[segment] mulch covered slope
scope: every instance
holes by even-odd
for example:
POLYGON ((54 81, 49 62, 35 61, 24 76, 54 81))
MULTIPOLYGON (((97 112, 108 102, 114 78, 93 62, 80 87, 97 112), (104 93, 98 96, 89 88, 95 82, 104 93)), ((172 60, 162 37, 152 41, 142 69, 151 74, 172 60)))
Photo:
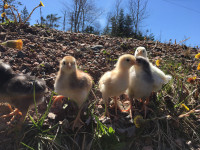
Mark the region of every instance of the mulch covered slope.
MULTIPOLYGON (((46 102, 49 100, 50 94, 53 89, 54 80, 59 67, 59 62, 65 55, 72 55, 77 59, 78 67, 88 73, 92 76, 96 85, 97 85, 99 79, 102 74, 107 71, 113 69, 115 63, 120 55, 127 53, 134 54, 135 49, 139 46, 143 46, 146 48, 151 61, 155 64, 155 60, 159 58, 165 60, 172 60, 183 65, 189 66, 190 70, 185 74, 183 74, 186 82, 188 77, 199 74, 196 68, 198 64, 194 57, 200 50, 193 48, 189 48, 178 44, 162 43, 151 41, 142 41, 130 38, 118 38, 106 36, 101 36, 79 33, 73 33, 60 31, 53 29, 48 29, 40 27, 36 27, 24 26, 20 28, 13 26, 0 26, 0 42, 3 42, 7 40, 22 39, 24 44, 21 51, 14 49, 0 46, 0 58, 5 62, 10 64, 15 72, 18 73, 30 74, 45 79, 49 90, 45 98, 46 102)), ((122 130, 124 123, 127 128, 134 125, 133 123, 129 122, 125 124, 126 120, 123 120, 123 114, 121 114, 121 120, 117 122, 113 128, 118 129, 119 133, 129 132, 129 130, 122 130)), ((90 93, 89 101, 101 100, 101 95, 94 84, 95 96, 90 93)), ((176 78, 170 68, 167 68, 168 74, 172 74, 173 78, 176 78)), ((96 113, 98 115, 104 110, 99 106, 96 113)), ((40 112, 46 111, 46 106, 40 106, 40 112)), ((71 112, 69 111, 64 111, 62 113, 71 112)), ((59 118, 61 121, 64 117, 59 118)), ((200 102, 193 104, 196 105, 200 102)), ((180 72, 181 75, 183 72, 180 72)), ((34 111, 32 111, 33 115, 34 111)))

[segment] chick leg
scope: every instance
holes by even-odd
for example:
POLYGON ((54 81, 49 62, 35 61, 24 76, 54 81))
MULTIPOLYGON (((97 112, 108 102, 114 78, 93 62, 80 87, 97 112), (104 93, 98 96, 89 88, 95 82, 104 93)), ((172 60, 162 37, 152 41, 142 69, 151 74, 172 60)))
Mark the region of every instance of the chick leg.
POLYGON ((144 111, 144 118, 146 118, 147 110, 150 110, 152 112, 154 111, 146 106, 149 104, 149 98, 147 98, 143 105, 143 108, 142 108, 144 111))
POLYGON ((123 111, 118 105, 117 100, 117 96, 114 96, 114 98, 113 96, 114 103, 115 104, 110 107, 115 109, 115 115, 117 115, 117 110, 119 109, 122 113, 123 111))
POLYGON ((108 108, 108 102, 106 100, 105 105, 105 115, 104 113, 105 116, 110 117, 110 114, 108 108))
POLYGON ((110 118, 110 114, 108 108, 108 97, 103 95, 103 99, 105 106, 105 111, 103 116, 102 117, 106 116, 110 118))
POLYGON ((77 115, 74 121, 73 122, 72 129, 73 131, 75 127, 79 127, 80 129, 81 125, 84 125, 84 123, 80 118, 81 112, 84 106, 85 105, 82 105, 79 110, 77 115))
POLYGON ((65 97, 60 95, 58 96, 54 96, 53 98, 54 100, 53 101, 52 108, 62 108, 62 103, 63 105, 62 99, 65 97))
POLYGON ((117 103, 117 97, 115 95, 114 100, 115 111, 115 115, 117 115, 118 104, 117 103))

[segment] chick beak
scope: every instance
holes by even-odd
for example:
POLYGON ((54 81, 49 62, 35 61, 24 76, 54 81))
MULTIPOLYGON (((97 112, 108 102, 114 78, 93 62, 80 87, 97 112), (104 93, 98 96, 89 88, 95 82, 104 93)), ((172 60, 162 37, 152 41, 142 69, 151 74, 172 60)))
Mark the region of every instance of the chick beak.
POLYGON ((131 64, 134 65, 136 64, 136 59, 134 58, 131 64))
POLYGON ((72 68, 72 64, 70 63, 68 63, 67 68, 70 69, 72 68))
POLYGON ((142 56, 143 51, 139 51, 138 54, 138 56, 142 56))

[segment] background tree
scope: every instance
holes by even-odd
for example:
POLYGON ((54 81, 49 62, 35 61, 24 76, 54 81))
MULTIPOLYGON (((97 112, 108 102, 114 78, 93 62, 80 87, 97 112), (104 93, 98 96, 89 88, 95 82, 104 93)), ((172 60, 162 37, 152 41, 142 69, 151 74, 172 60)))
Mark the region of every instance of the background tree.
POLYGON ((87 26, 85 30, 84 29, 84 33, 94 34, 99 35, 100 32, 92 26, 87 26))
POLYGON ((63 31, 65 31, 66 27, 66 23, 67 11, 65 10, 60 11, 62 12, 63 16, 63 31))
MULTIPOLYGON (((21 12, 21 18, 23 22, 24 22, 29 15, 28 11, 26 7, 26 5, 21 12)), ((26 24, 30 25, 29 24, 31 23, 27 21, 26 24)), ((29 18, 29 20, 30 20, 30 19, 29 18)))
POLYGON ((111 36, 117 36, 117 20, 115 16, 114 15, 111 19, 111 36))
POLYGON ((61 17, 57 17, 58 14, 49 14, 48 16, 47 14, 45 21, 45 25, 50 28, 58 28, 59 26, 59 21, 61 17))
POLYGON ((99 11, 101 10, 97 8, 93 0, 72 0, 72 4, 71 6, 68 4, 64 4, 65 6, 65 10, 67 10, 67 16, 71 31, 77 32, 81 31, 82 33, 85 29, 85 27, 90 26, 94 26, 96 23, 96 21, 98 18, 102 13, 102 11, 99 11))
POLYGON ((117 25, 117 36, 122 37, 124 36, 124 26, 125 20, 124 15, 124 11, 125 10, 121 9, 119 15, 119 17, 117 25))
MULTIPOLYGON (((7 2, 9 4, 7 5, 15 6, 13 7, 18 8, 18 6, 22 5, 21 2, 19 2, 15 0, 3 0, 5 1, 0 0, 0 6, 1 10, 0 8, 0 14, 3 14, 1 13, 6 12, 6 16, 9 17, 7 18, 13 20, 14 18, 10 9, 6 9, 5 11, 4 6, 7 2)), ((1 20, 3 24, 4 20, 5 21, 3 17, 1 20)))
POLYGON ((116 11, 114 15, 115 15, 116 20, 120 19, 119 18, 119 12, 120 14, 122 0, 116 0, 115 3, 115 11, 116 11))
POLYGON ((127 13, 124 23, 124 36, 127 37, 131 37, 133 34, 133 20, 132 20, 130 15, 128 14, 127 13))
POLYGON ((139 27, 143 20, 147 18, 148 16, 146 10, 147 12, 147 5, 148 1, 146 0, 129 0, 129 11, 133 21, 134 31, 134 32, 137 36, 139 29, 139 27))

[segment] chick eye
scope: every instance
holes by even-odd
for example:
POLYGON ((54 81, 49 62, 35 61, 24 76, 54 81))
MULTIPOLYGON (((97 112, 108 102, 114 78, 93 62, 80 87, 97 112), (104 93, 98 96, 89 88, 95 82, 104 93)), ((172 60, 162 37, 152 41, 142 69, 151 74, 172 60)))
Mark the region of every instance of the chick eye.
POLYGON ((66 64, 64 60, 63 63, 64 66, 66 64))
POLYGON ((127 58, 126 61, 129 62, 131 60, 127 58))

